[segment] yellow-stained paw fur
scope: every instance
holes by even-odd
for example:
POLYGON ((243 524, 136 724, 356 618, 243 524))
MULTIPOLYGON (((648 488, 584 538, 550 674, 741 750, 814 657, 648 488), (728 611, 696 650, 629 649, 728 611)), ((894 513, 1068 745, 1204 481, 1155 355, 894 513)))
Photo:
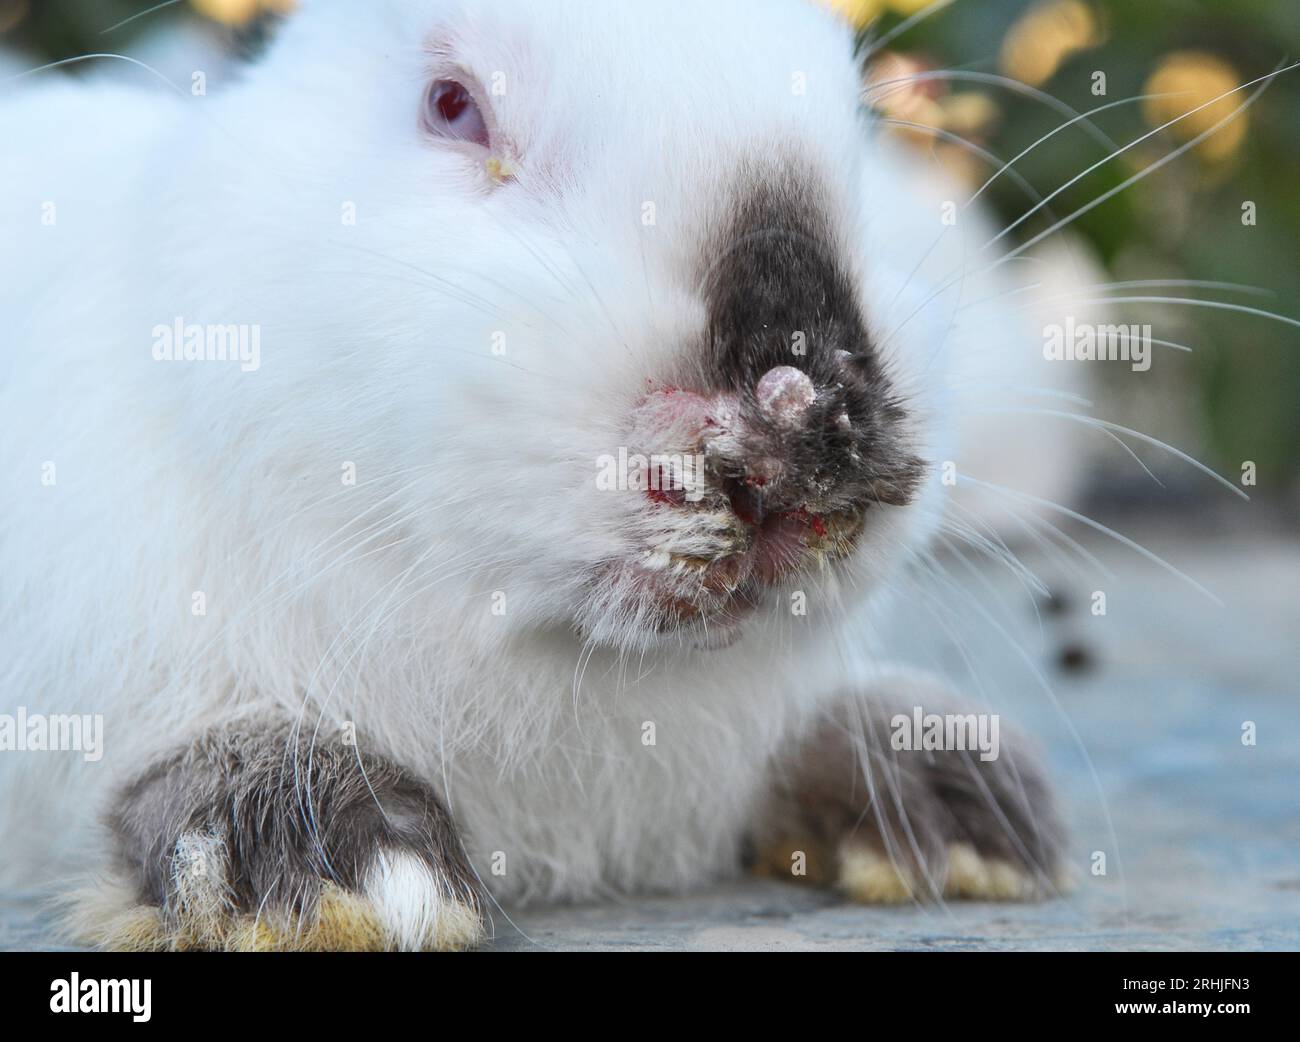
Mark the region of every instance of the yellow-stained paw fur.
POLYGON ((476 946, 485 936, 482 916, 475 905, 452 895, 423 862, 408 854, 379 852, 361 893, 354 893, 327 882, 321 885, 319 899, 310 913, 302 915, 266 910, 255 916, 237 910, 223 881, 227 873, 224 846, 190 832, 177 845, 168 910, 140 904, 131 889, 122 883, 100 885, 73 895, 65 904, 70 934, 103 949, 130 951, 327 951, 460 950, 476 946))
POLYGON ((845 846, 841 856, 840 871, 837 885, 851 900, 862 903, 883 904, 894 904, 909 901, 913 896, 912 884, 887 856, 867 846, 845 846))
POLYGON ((249 951, 392 951, 409 947, 430 951, 448 951, 472 948, 484 939, 483 921, 474 907, 458 902, 449 902, 438 910, 427 932, 414 945, 403 944, 370 901, 328 884, 324 885, 316 912, 310 918, 237 915, 193 921, 180 920, 172 925, 157 907, 137 905, 126 910, 83 920, 75 932, 102 949, 125 951, 177 951, 196 950, 249 951))
MULTIPOLYGON (((1063 890, 1068 888, 1064 879, 1054 880, 1048 888, 1027 870, 1006 861, 982 857, 970 844, 950 845, 942 889, 943 898, 988 901, 1027 901, 1040 899, 1053 889, 1063 890)), ((886 854, 864 844, 846 844, 841 853, 838 886, 851 900, 862 903, 895 904, 931 896, 929 884, 893 860, 886 854)))

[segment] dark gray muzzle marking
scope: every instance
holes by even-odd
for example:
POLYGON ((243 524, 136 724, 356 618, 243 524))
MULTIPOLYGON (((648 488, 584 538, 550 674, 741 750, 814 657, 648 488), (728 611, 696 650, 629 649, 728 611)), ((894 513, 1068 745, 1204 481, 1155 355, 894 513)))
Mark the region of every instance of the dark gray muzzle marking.
MULTIPOLYGON (((718 252, 703 257, 702 285, 708 313, 703 376, 713 389, 738 394, 753 444, 742 455, 780 460, 781 483, 758 490, 756 495, 775 502, 778 509, 816 504, 817 510, 859 512, 876 503, 903 505, 911 500, 924 466, 909 448, 906 411, 871 344, 855 285, 840 254, 844 248, 817 200, 825 195, 814 176, 784 170, 759 178, 747 173, 751 185, 715 240, 718 252), (755 388, 766 372, 788 365, 808 374, 817 396, 798 425, 774 423, 755 400, 755 388)), ((723 478, 746 484, 743 459, 723 478)))

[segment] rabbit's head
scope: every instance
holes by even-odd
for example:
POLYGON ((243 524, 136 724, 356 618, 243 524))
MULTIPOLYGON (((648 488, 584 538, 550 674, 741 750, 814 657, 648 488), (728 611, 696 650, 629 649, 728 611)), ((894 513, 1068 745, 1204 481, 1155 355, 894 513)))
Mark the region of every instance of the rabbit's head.
POLYGON ((788 627, 792 605, 814 617, 868 591, 914 532, 928 439, 921 396, 927 356, 874 334, 869 302, 872 220, 891 204, 864 191, 871 149, 850 28, 801 0, 714 0, 700 4, 579 0, 390 0, 366 6, 309 0, 217 118, 237 140, 255 123, 256 172, 234 140, 228 146, 234 186, 256 195, 263 306, 270 311, 257 394, 290 395, 303 450, 356 462, 358 481, 349 504, 391 519, 415 581, 459 600, 445 610, 488 612, 493 595, 505 601, 505 628, 559 628, 627 649, 666 644, 715 645, 770 624, 788 627))

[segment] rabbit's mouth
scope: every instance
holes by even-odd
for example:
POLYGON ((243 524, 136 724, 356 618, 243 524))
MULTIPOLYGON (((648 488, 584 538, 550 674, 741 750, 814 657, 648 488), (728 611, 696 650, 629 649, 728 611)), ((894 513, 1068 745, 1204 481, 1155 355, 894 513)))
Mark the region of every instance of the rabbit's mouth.
POLYGON ((853 414, 843 387, 854 378, 847 368, 834 386, 819 386, 802 370, 782 365, 763 375, 749 394, 700 393, 672 386, 649 392, 633 410, 630 441, 638 450, 623 456, 628 472, 623 486, 643 497, 633 516, 635 551, 607 568, 604 577, 619 592, 619 615, 634 614, 642 625, 659 634, 690 631, 715 643, 720 634, 734 634, 743 620, 785 588, 796 593, 799 579, 826 573, 855 552, 871 508, 907 502, 913 476, 910 467, 892 480, 872 469, 855 434, 853 414))
POLYGON ((661 547, 648 551, 624 568, 635 594, 649 602, 653 624, 660 634, 695 627, 703 634, 732 633, 757 608, 775 598, 777 590, 789 586, 793 591, 798 579, 826 572, 853 552, 865 521, 862 514, 815 515, 803 510, 771 514, 755 524, 744 520, 733 509, 729 532, 716 555, 674 552, 661 547))

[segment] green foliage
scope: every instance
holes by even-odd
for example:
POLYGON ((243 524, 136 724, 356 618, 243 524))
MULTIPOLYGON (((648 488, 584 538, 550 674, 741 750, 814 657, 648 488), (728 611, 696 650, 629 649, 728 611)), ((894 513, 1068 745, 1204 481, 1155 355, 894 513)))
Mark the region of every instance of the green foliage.
MULTIPOLYGON (((1249 130, 1239 150, 1224 164, 1210 164, 1193 154, 1182 157, 1078 219, 1075 226, 1122 278, 1179 278, 1230 281, 1267 289, 1271 296, 1204 294, 1300 318, 1300 71, 1276 78, 1249 112, 1249 130), (1254 201, 1258 215, 1255 227, 1242 226, 1242 203, 1254 201), (1126 267, 1125 258, 1141 258, 1140 268, 1126 267)), ((1107 33, 1101 46, 1071 55, 1041 88, 1080 111, 1142 93, 1161 58, 1175 51, 1204 51, 1227 60, 1245 83, 1300 55, 1300 3, 1271 0, 1091 0, 1107 33), (1091 75, 1098 69, 1107 74, 1107 97, 1091 94, 1091 75)), ((1176 362, 1189 367, 1191 407, 1199 408, 1211 461, 1232 475, 1245 458, 1259 462, 1262 486, 1300 482, 1300 330, 1264 319, 1198 309, 1186 316, 1195 353, 1176 362)), ((1009 30, 1032 5, 1026 0, 974 3, 961 1, 917 25, 894 43, 897 48, 927 55, 937 66, 998 72, 998 53, 1009 30)), ((1016 164, 1019 171, 1045 194, 1106 155, 1104 149, 1082 132, 1070 130, 1016 164)), ((1040 103, 991 88, 1003 115, 982 145, 1001 157, 1012 157, 1064 120, 1040 103)), ((1069 215, 1183 142, 1167 131, 1084 179, 1053 201, 1053 212, 1069 215)), ((1119 146, 1152 130, 1139 104, 1101 113, 1096 121, 1119 146)), ((1005 178, 990 195, 1000 215, 1009 222, 1025 210, 1030 202, 1005 178)), ((1047 226, 1046 219, 1022 227, 1029 233, 1047 226)), ((883 30, 902 20, 890 16, 883 30)))

